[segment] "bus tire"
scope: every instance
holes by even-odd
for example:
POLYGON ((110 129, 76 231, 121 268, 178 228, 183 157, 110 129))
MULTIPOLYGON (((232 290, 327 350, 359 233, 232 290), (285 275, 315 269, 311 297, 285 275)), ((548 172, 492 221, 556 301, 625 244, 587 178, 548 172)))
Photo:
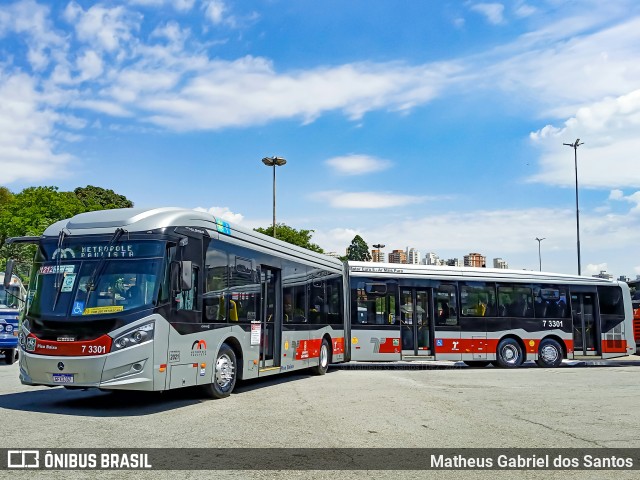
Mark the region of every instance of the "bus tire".
POLYGON ((562 347, 556 340, 548 338, 541 341, 538 351, 538 358, 535 363, 540 367, 545 368, 557 368, 561 363, 564 356, 562 347))
POLYGON ((492 362, 489 361, 464 361, 465 364, 470 367, 483 368, 487 366, 492 362))
POLYGON ((330 361, 330 355, 329 344, 326 339, 323 339, 320 350, 319 359, 319 364, 311 369, 316 375, 323 375, 327 372, 330 361))
POLYGON ((10 365, 12 365, 16 360, 17 355, 16 354, 16 349, 6 349, 5 351, 4 349, 5 359, 5 364, 10 365))
POLYGON ((518 368, 524 361, 524 357, 522 349, 519 343, 515 340, 511 338, 505 338, 498 345, 496 358, 497 366, 504 368, 518 368))
POLYGON ((212 383, 202 386, 208 397, 218 399, 229 397, 235 386, 237 378, 237 362, 235 353, 231 347, 224 342, 220 347, 213 366, 214 367, 212 383))

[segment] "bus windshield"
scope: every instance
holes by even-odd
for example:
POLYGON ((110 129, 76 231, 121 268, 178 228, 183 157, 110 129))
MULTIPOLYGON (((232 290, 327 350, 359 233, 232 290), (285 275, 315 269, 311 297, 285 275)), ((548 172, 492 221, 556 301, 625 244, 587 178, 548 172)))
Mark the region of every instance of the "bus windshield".
POLYGON ((163 251, 161 242, 154 242, 153 248, 129 241, 131 248, 127 251, 140 253, 129 256, 127 255, 77 257, 68 254, 66 259, 44 260, 44 255, 38 255, 34 263, 28 298, 27 317, 68 317, 74 320, 81 320, 87 316, 120 314, 129 311, 150 308, 156 305, 160 286, 165 276, 164 257, 150 257, 150 254, 158 254, 163 251))

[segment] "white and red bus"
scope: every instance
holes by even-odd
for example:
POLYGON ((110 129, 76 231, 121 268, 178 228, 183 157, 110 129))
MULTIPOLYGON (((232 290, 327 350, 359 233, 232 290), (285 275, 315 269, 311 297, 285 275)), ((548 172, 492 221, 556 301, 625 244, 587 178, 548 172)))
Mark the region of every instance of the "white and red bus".
POLYGON ((633 314, 628 285, 596 278, 523 271, 349 262, 322 255, 223 221, 205 213, 175 208, 123 209, 84 213, 51 225, 42 236, 8 239, 8 243, 36 243, 37 247, 19 330, 20 378, 23 384, 116 390, 166 390, 197 385, 214 398, 228 397, 239 379, 256 378, 309 367, 319 374, 325 373, 329 364, 347 361, 392 361, 412 359, 461 360, 476 366, 492 363, 502 367, 518 367, 526 360, 535 360, 540 366, 555 367, 565 358, 610 358, 634 353, 633 314))
POLYGON ((149 210, 123 209, 84 213, 50 226, 41 237, 10 238, 9 243, 33 243, 37 246, 20 333, 20 378, 23 384, 85 388, 147 390, 159 391, 182 387, 198 386, 215 399, 230 395, 238 379, 256 378, 309 367, 319 374, 325 373, 329 364, 345 360, 345 319, 346 295, 343 265, 340 261, 228 223, 202 212, 171 208, 149 210))
POLYGON ((527 360, 533 360, 543 367, 557 367, 563 359, 589 358, 611 358, 635 353, 632 305, 628 286, 624 283, 588 277, 501 269, 348 262, 351 303, 351 360, 370 361, 395 361, 405 359, 461 360, 472 366, 483 366, 491 363, 503 367, 517 367, 527 360))

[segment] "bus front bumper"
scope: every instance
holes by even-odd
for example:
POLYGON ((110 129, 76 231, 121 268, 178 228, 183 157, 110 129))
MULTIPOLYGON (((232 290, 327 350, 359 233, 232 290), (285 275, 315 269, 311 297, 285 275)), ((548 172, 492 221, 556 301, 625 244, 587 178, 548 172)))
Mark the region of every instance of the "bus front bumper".
POLYGON ((81 388, 120 389, 143 390, 148 391, 154 390, 153 359, 153 345, 151 341, 137 346, 103 355, 78 357, 60 356, 51 356, 34 354, 21 349, 19 358, 20 368, 20 380, 24 385, 63 386, 81 388))

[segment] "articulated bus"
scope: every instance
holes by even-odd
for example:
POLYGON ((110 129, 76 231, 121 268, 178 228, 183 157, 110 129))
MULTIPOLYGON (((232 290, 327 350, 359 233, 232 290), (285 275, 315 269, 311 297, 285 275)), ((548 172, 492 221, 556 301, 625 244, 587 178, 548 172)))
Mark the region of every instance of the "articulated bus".
POLYGON ((49 226, 42 236, 9 239, 7 243, 35 243, 37 247, 19 330, 21 383, 28 385, 63 386, 70 389, 139 390, 160 391, 196 385, 214 399, 229 396, 238 380, 256 378, 306 368, 323 375, 330 364, 347 361, 458 360, 473 366, 519 367, 525 360, 534 360, 542 367, 557 367, 563 359, 616 357, 634 353, 631 297, 627 284, 594 278, 535 272, 340 261, 225 222, 203 212, 173 208, 123 209, 84 213, 49 226))
POLYGON ((5 277, 4 272, 0 272, 0 279, 6 279, 6 283, 0 284, 0 353, 4 353, 4 360, 6 364, 13 364, 16 358, 18 343, 18 329, 19 313, 24 306, 24 302, 26 295, 26 291, 20 279, 15 275, 9 275, 5 277))
POLYGON ((526 360, 532 360, 544 367, 557 367, 563 359, 590 358, 611 358, 635 353, 631 298, 627 284, 589 277, 523 271, 460 267, 448 267, 348 262, 351 303, 351 360, 394 361, 404 359, 461 360, 471 366, 484 366, 490 363, 502 367, 518 367, 526 360))
POLYGON ((346 360, 345 326, 347 299, 343 262, 225 222, 206 213, 173 208, 147 210, 127 209, 87 212, 51 225, 42 236, 9 239, 10 243, 34 243, 38 246, 30 279, 26 307, 20 330, 20 378, 23 384, 73 388, 127 389, 157 391, 199 385, 212 398, 228 397, 239 379, 250 379, 308 367, 323 375, 329 364, 346 360))

